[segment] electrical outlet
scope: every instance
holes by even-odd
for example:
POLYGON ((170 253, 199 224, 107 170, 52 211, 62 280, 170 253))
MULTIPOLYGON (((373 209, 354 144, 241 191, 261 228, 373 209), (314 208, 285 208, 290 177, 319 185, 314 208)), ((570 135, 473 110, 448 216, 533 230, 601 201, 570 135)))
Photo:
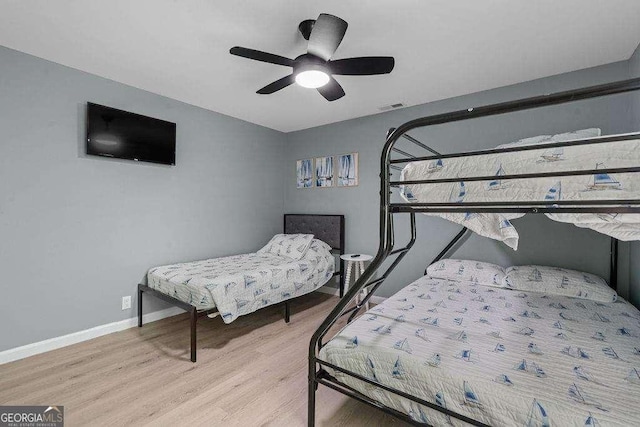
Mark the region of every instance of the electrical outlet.
POLYGON ((131 296, 124 296, 122 299, 122 310, 126 310, 131 308, 131 296))

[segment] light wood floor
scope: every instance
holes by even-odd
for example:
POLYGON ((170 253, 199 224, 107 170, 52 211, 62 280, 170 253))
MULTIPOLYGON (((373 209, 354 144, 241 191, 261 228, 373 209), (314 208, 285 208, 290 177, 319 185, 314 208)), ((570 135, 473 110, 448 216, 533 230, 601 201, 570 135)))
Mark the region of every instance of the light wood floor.
MULTIPOLYGON (((315 293, 292 301, 292 315, 290 324, 283 323, 281 306, 269 307, 225 325, 221 319, 200 319, 198 326, 198 363, 189 362, 189 322, 187 315, 180 315, 64 348, 0 366, 0 405, 65 405, 66 426, 115 425, 300 426, 306 425, 307 361, 309 339, 315 329, 337 301, 336 297, 315 293)), ((377 410, 320 385, 317 403, 317 426, 401 426, 405 424, 377 410)))

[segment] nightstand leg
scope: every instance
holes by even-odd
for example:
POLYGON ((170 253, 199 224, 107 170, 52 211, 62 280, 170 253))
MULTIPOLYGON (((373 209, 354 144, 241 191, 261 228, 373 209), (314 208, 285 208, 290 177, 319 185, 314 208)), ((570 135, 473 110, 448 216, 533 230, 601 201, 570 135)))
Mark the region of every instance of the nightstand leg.
POLYGON ((347 261, 347 266, 345 279, 344 288, 344 293, 346 293, 348 291, 349 287, 351 274, 352 266, 353 263, 351 261, 347 261))
MULTIPOLYGON (((358 280, 360 276, 360 269, 358 264, 360 264, 357 262, 352 263, 355 264, 354 283, 355 284, 358 280)), ((360 298, 360 294, 358 294, 358 296, 356 298, 356 302, 358 305, 361 300, 360 298)))

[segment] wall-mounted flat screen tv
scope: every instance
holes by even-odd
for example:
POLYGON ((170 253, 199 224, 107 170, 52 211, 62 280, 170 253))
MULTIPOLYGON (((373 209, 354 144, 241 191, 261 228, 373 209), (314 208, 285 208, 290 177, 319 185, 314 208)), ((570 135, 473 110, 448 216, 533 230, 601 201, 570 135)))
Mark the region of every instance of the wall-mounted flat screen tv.
POLYGON ((175 165, 176 131, 176 124, 162 120, 136 114, 92 103, 87 103, 87 140, 86 151, 88 155, 92 155, 171 165, 175 165))

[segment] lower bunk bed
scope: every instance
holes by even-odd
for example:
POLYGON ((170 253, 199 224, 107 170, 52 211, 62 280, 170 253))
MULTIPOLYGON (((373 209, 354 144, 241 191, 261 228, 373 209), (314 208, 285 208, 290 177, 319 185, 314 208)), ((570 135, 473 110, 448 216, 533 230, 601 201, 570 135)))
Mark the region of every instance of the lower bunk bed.
POLYGON ((429 268, 430 274, 417 280, 345 327, 322 348, 318 357, 326 376, 357 394, 408 416, 417 423, 435 425, 465 425, 456 419, 381 388, 387 386, 472 419, 482 424, 495 426, 596 425, 636 425, 640 419, 640 312, 630 304, 617 297, 605 282, 593 276, 561 269, 538 267, 522 267, 509 272, 508 278, 520 274, 513 288, 504 283, 501 267, 469 261, 446 260, 429 268), (341 369, 355 373, 371 383, 343 373, 341 369), (596 300, 576 297, 581 290, 596 300), (528 277, 541 274, 539 281, 529 281, 528 277), (545 287, 549 292, 532 291, 545 287))
POLYGON ((258 252, 156 267, 150 269, 147 275, 147 284, 138 284, 138 326, 142 328, 142 308, 143 294, 152 295, 189 312, 191 316, 191 361, 196 362, 196 321, 203 316, 215 317, 220 316, 224 323, 230 323, 240 316, 252 313, 264 307, 284 302, 285 310, 285 322, 289 323, 290 313, 289 301, 318 289, 334 277, 339 276, 342 290, 342 269, 335 271, 336 258, 332 252, 344 253, 344 217, 340 215, 317 215, 287 214, 285 218, 285 234, 276 235, 258 252))

